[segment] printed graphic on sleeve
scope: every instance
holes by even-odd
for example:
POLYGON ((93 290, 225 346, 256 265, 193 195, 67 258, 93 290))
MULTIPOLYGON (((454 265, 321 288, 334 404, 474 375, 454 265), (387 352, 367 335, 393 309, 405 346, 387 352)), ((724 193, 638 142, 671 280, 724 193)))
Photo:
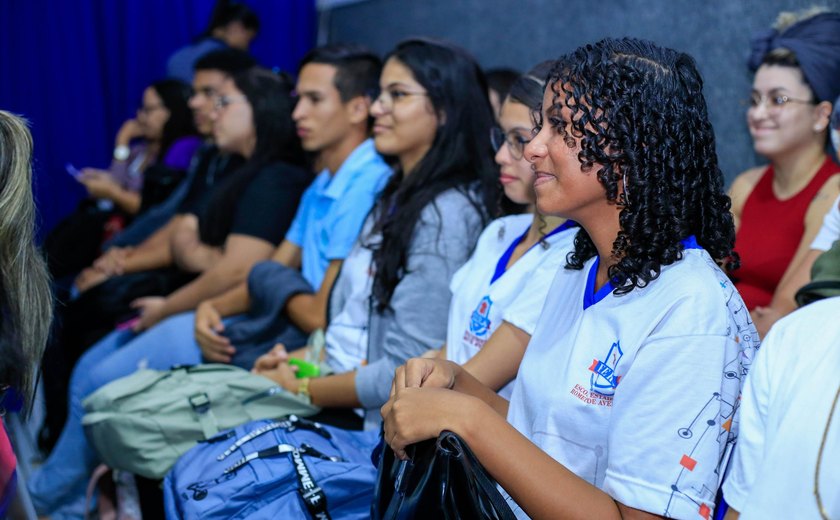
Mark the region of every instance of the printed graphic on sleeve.
POLYGON ((675 454, 676 477, 671 486, 672 493, 663 514, 673 517, 686 501, 675 499, 678 495, 694 504, 697 517, 707 519, 712 517, 714 501, 737 438, 738 428, 738 410, 743 383, 759 346, 758 336, 749 314, 740 296, 730 282, 714 263, 707 260, 714 269, 730 315, 730 323, 726 333, 732 340, 733 347, 727 350, 723 369, 721 391, 713 393, 700 410, 689 416, 686 424, 676 429, 675 433, 684 443, 684 453, 675 454), (706 443, 717 443, 718 460, 713 472, 703 468, 703 460, 697 458, 697 454, 711 450, 706 443))

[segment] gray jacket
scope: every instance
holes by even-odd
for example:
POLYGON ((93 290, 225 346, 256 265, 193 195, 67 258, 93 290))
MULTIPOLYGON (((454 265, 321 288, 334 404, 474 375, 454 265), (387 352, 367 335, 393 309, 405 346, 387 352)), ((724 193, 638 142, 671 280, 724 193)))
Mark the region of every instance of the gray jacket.
POLYGON ((355 381, 357 396, 366 410, 365 429, 378 428, 381 421, 379 409, 387 401, 395 369, 411 357, 417 357, 429 349, 441 347, 445 341, 449 307, 451 296, 449 286, 452 276, 468 259, 482 230, 482 218, 464 194, 452 189, 442 193, 423 210, 415 228, 408 254, 406 273, 395 288, 390 304, 390 309, 380 314, 372 308, 370 313, 367 364, 356 371, 355 381))

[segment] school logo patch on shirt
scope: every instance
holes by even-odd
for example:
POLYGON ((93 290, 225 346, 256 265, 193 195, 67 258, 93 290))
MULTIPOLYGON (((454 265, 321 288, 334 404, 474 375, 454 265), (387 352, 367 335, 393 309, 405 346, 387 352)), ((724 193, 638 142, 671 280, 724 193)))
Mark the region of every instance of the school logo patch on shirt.
POLYGON ((591 405, 611 407, 615 390, 622 376, 616 375, 616 368, 623 354, 618 340, 611 345, 605 356, 601 359, 595 358, 587 369, 590 373, 590 385, 588 389, 583 385, 576 383, 569 393, 584 403, 591 405))
POLYGON ((489 318, 489 314, 493 303, 489 296, 484 296, 471 316, 469 328, 471 333, 480 338, 484 337, 488 334, 491 325, 491 321, 489 318))
POLYGON ((593 373, 590 377, 590 391, 596 393, 606 396, 613 396, 620 379, 620 377, 615 372, 618 363, 623 355, 618 339, 611 346, 606 356, 602 359, 594 359, 588 370, 593 373))

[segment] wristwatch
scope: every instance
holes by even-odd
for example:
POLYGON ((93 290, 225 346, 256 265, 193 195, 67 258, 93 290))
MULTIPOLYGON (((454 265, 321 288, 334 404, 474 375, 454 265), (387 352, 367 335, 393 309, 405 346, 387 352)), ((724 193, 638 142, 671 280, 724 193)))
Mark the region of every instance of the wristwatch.
POLYGON ((299 384, 297 390, 297 394, 311 399, 311 395, 309 390, 310 378, 303 378, 299 380, 299 384))
POLYGON ((124 161, 128 158, 130 154, 130 150, 129 146, 125 145, 119 145, 114 148, 113 153, 113 158, 119 161, 124 161))

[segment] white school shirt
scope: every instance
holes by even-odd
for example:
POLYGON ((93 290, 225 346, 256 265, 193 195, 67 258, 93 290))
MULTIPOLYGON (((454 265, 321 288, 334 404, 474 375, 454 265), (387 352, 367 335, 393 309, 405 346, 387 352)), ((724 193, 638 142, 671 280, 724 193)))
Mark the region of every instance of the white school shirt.
MULTIPOLYGON (((741 384, 758 344, 758 336, 737 290, 703 249, 686 248, 683 259, 662 268, 660 276, 646 287, 618 297, 608 284, 595 294, 593 290, 598 258, 587 260, 582 271, 559 271, 520 367, 509 408, 508 421, 535 444, 574 473, 625 505, 669 517, 692 519, 711 518, 722 469, 737 435, 736 411, 741 384)), ((509 498, 518 518, 528 516, 509 498)), ((697 247, 691 238, 688 247, 697 247)))
MULTIPOLYGON (((505 268, 513 250, 528 231, 533 220, 533 215, 527 214, 504 217, 491 222, 481 234, 471 258, 454 275, 449 287, 453 295, 449 311, 446 342, 448 359, 462 365, 476 355, 502 321, 506 310, 516 299, 523 308, 522 315, 531 314, 533 324, 541 310, 556 270, 563 268, 567 254, 573 246, 574 237, 579 228, 572 223, 565 224, 544 238, 547 248, 538 243, 517 260, 509 269, 505 268), (530 284, 529 290, 524 290, 534 276, 539 274, 542 279, 542 284, 530 284)), ((499 390, 499 395, 509 399, 512 388, 512 381, 499 390)), ((530 335, 534 329, 526 325, 528 321, 523 320, 522 325, 514 323, 530 335)))
MULTIPOLYGON (((764 341, 751 370, 744 389, 740 411, 740 430, 730 472, 723 485, 724 497, 731 507, 739 511, 741 520, 777 518, 820 519, 814 492, 816 463, 819 449, 834 397, 840 384, 840 296, 810 304, 776 323, 764 341)), ((819 486, 823 506, 830 519, 840 517, 840 411, 835 409, 822 456, 819 486)))
POLYGON ((372 260, 372 251, 369 246, 378 241, 379 237, 370 236, 373 220, 368 218, 358 239, 342 264, 341 273, 336 283, 335 291, 348 295, 340 312, 331 319, 325 333, 325 362, 335 373, 344 373, 358 369, 366 360, 368 344, 369 307, 374 271, 372 260))
POLYGON ((830 209, 823 219, 823 223, 818 233, 810 245, 810 249, 825 251, 831 248, 832 244, 840 238, 840 196, 833 203, 830 209))

